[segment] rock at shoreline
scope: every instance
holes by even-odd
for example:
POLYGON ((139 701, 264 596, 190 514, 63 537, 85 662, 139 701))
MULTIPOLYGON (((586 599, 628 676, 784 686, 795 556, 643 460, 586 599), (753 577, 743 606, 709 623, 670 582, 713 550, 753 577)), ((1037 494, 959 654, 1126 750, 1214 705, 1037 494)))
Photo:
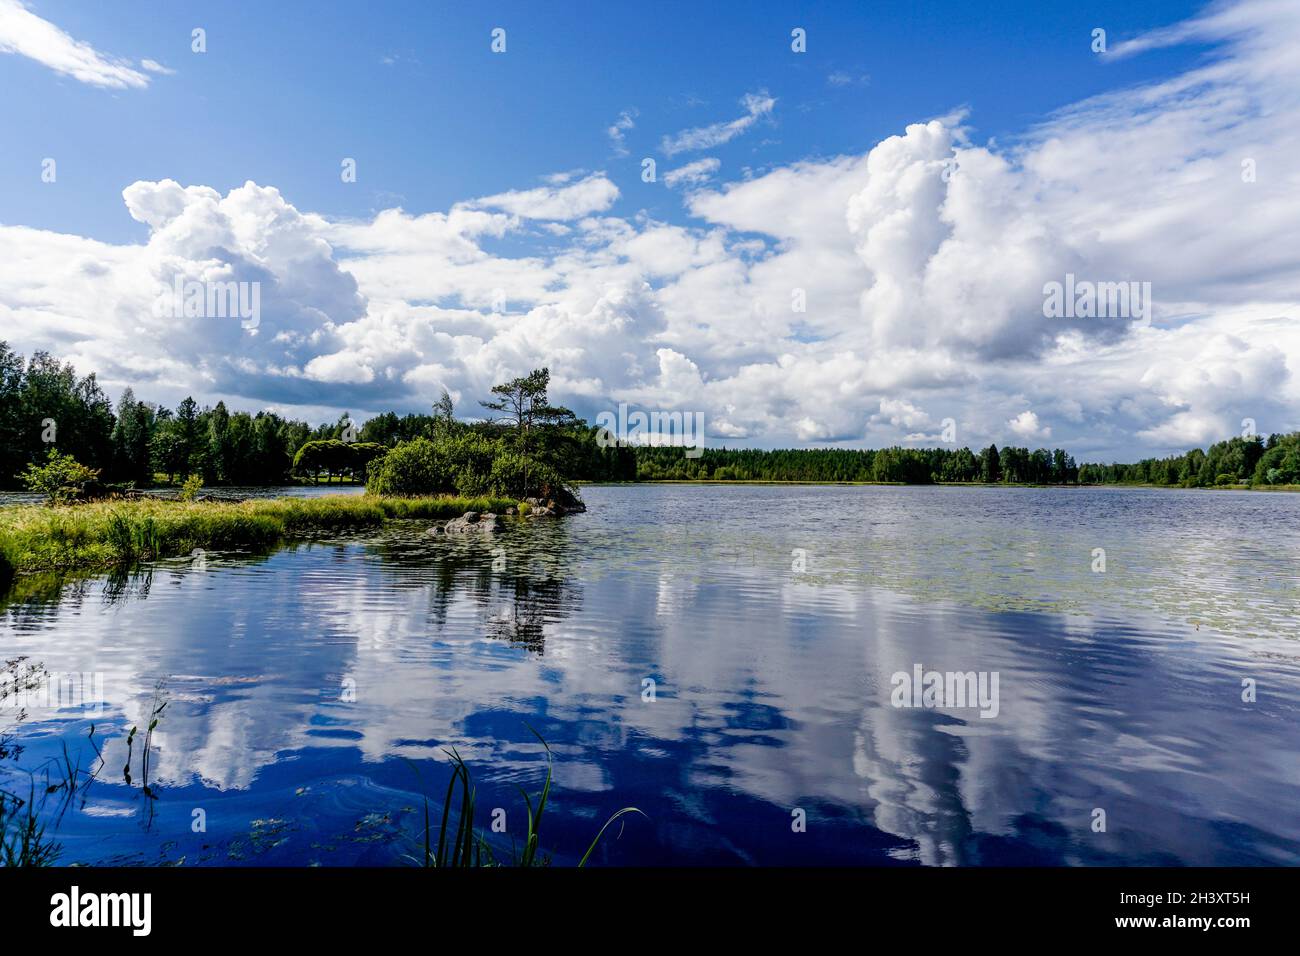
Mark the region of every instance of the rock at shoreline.
POLYGON ((431 529, 431 533, 460 534, 470 532, 478 532, 495 533, 502 529, 500 517, 494 513, 490 512, 481 514, 477 512, 470 511, 465 513, 462 517, 449 520, 445 525, 431 529))
POLYGON ((563 516, 567 514, 586 512, 586 506, 581 501, 574 498, 567 502, 562 503, 555 500, 532 497, 524 499, 524 503, 528 504, 530 509, 527 517, 563 516))
MULTIPOLYGON (((435 525, 429 529, 428 534, 435 536, 447 534, 464 534, 472 532, 496 533, 505 529, 500 515, 491 512, 481 513, 470 511, 460 517, 451 519, 440 525, 435 525)), ((562 504, 552 499, 527 498, 522 501, 529 506, 526 518, 556 517, 587 510, 581 502, 569 505, 562 504)), ((507 515, 517 515, 521 513, 512 507, 506 510, 507 515)))

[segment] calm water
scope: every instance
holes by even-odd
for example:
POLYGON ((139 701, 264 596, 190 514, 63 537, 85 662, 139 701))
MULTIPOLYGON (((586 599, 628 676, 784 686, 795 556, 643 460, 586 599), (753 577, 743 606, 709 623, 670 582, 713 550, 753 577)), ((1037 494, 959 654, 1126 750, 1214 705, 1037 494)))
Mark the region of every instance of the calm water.
POLYGON ((24 750, 2 762, 4 785, 27 794, 26 769, 56 783, 64 746, 86 766, 98 765, 86 736, 92 722, 105 764, 90 787, 45 801, 68 863, 396 864, 416 851, 424 793, 438 811, 449 774, 443 748, 455 745, 477 776, 480 822, 502 807, 508 833, 491 836, 505 858, 526 825, 520 787, 538 790, 545 756, 529 725, 551 744, 556 778, 542 838, 557 864, 574 863, 609 813, 629 804, 645 810, 596 853, 603 864, 1300 864, 1300 495, 1133 490, 647 486, 585 488, 588 514, 516 527, 492 542, 430 540, 420 522, 367 537, 311 542, 267 556, 216 555, 156 564, 134 575, 66 582, 28 581, 0 607, 0 658, 24 656, 54 672, 102 672, 102 710, 0 710, 0 724, 24 750), (963 707, 894 708, 891 675, 923 669, 998 673, 998 716, 963 707), (128 784, 126 731, 145 727, 156 692, 167 702, 152 740, 150 782, 157 799, 143 795, 138 737, 128 784), (1257 700, 1243 701, 1243 679, 1255 681, 1257 700), (1105 832, 1094 832, 1095 810, 1105 810, 1105 832))

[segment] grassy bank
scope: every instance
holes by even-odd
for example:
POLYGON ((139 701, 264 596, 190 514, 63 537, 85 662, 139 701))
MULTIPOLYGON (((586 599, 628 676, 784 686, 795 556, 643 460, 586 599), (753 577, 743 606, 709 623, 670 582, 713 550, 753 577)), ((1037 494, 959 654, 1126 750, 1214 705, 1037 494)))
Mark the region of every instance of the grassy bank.
POLYGON ((137 561, 188 555, 194 550, 266 550, 293 536, 379 526, 392 519, 429 519, 457 517, 467 511, 501 511, 518 503, 507 499, 431 498, 389 498, 365 495, 344 495, 313 498, 285 498, 227 502, 182 502, 171 500, 112 501, 61 507, 21 505, 0 508, 0 587, 15 575, 43 571, 100 568, 137 561))

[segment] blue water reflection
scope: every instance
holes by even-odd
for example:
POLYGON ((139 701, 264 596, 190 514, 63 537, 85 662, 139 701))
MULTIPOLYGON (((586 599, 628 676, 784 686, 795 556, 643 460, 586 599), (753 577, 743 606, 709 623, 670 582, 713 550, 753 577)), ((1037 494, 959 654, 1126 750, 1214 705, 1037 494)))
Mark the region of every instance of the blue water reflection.
POLYGON ((4 659, 25 656, 52 671, 104 674, 103 713, 0 710, 22 753, 3 762, 6 787, 27 786, 22 768, 44 774, 63 747, 83 751, 93 721, 107 768, 64 807, 56 825, 65 863, 395 864, 415 853, 424 793, 438 805, 449 773, 441 749, 454 744, 477 775, 481 821, 503 807, 509 832, 492 838, 506 857, 526 824, 518 787, 539 788, 545 757, 530 725, 552 745, 556 781, 543 842, 557 863, 574 863, 608 814, 628 804, 645 810, 596 853, 604 864, 1255 864, 1300 862, 1300 662, 1297 651, 1300 496, 1112 490, 688 487, 589 487, 587 515, 516 527, 495 541, 437 541, 417 523, 375 535, 304 544, 267 556, 225 555, 156 564, 135 574, 21 588, 2 609, 4 659), (891 675, 925 669, 999 674, 998 716, 982 719, 976 709, 891 707, 891 675), (145 725, 158 684, 169 702, 153 738, 154 801, 123 779, 127 729, 145 725), (1106 573, 1094 571, 1093 549, 1106 549, 1106 573), (1255 702, 1242 701, 1243 679, 1256 682, 1255 702))

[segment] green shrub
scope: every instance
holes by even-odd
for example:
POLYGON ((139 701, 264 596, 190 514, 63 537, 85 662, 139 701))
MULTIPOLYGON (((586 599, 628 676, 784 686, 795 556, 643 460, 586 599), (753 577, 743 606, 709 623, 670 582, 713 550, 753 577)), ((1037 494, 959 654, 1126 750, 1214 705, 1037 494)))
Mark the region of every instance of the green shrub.
POLYGON ((352 460, 351 464, 354 479, 365 475, 371 463, 377 459, 381 458, 390 450, 385 446, 376 442, 357 442, 350 446, 352 460))
POLYGON ((59 454, 56 449, 50 448, 45 465, 29 464, 26 470, 19 476, 26 488, 30 491, 44 495, 50 504, 63 504, 79 495, 85 483, 96 481, 100 473, 99 469, 92 469, 77 462, 73 456, 59 454))
POLYGON ((193 501, 201 490, 203 486, 202 476, 198 474, 192 474, 185 479, 179 493, 179 500, 187 502, 193 501))
POLYGON ((537 496, 554 497, 555 489, 563 488, 564 482, 554 469, 543 463, 514 452, 502 451, 492 463, 488 484, 493 493, 519 498, 537 496))
POLYGON ((552 498, 568 506, 578 500, 556 469, 545 461, 510 448, 503 439, 472 433, 439 435, 435 439, 419 438, 400 443, 383 457, 371 463, 367 473, 367 490, 373 494, 391 496, 427 495, 454 493, 464 497, 495 496, 509 498, 537 497, 552 498))
POLYGON ((476 482, 482 483, 489 474, 494 460, 500 453, 503 447, 502 442, 474 432, 463 432, 440 436, 436 445, 450 463, 458 483, 468 488, 476 482))
POLYGON ((367 491, 375 495, 406 496, 447 494, 456 490, 456 475, 451 461, 433 442, 424 437, 399 444, 382 457, 373 461, 367 471, 367 491))
POLYGON ((455 487, 457 495, 472 497, 488 495, 494 491, 487 475, 468 469, 464 469, 456 472, 455 487))

